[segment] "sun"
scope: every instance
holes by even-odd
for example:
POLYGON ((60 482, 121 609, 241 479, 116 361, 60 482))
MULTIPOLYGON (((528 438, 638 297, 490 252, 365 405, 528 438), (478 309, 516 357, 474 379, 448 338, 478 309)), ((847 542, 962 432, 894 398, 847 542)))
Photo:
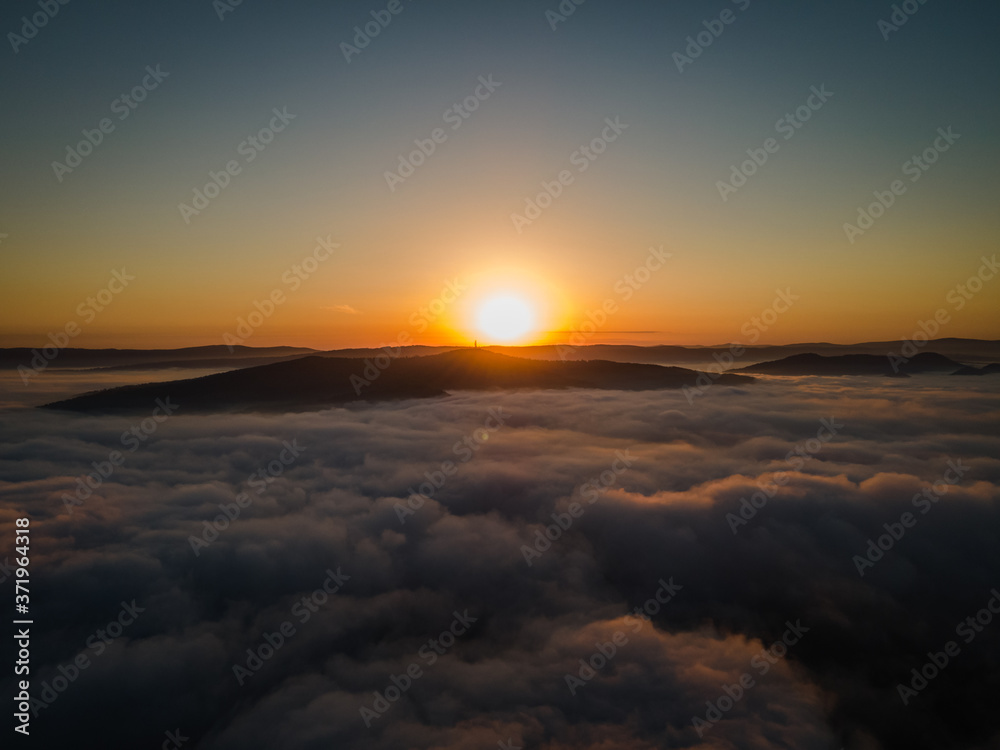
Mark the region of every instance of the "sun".
POLYGON ((536 327, 536 318, 534 308, 521 297, 506 294, 494 296, 482 302, 478 308, 476 316, 477 328, 491 341, 509 342, 523 337, 536 327))

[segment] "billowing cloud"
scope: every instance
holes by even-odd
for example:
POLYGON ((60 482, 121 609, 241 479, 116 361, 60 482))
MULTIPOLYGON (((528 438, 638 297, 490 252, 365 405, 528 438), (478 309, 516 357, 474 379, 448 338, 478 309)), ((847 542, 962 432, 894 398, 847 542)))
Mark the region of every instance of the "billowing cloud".
MULTIPOLYGON (((176 729, 196 748, 545 748, 803 748, 992 747, 1000 661, 1000 621, 958 630, 988 606, 1000 579, 1000 443, 996 386, 927 377, 891 382, 873 378, 763 380, 751 389, 712 388, 690 405, 681 392, 540 391, 479 393, 287 415, 185 416, 183 407, 146 434, 138 417, 92 417, 13 408, 0 413, 0 535, 11 540, 16 516, 32 519, 32 690, 66 684, 32 722, 32 741, 40 747, 158 747, 176 729), (899 689, 951 640, 960 651, 904 704, 899 689), (113 639, 107 628, 132 601, 143 610, 113 639), (71 681, 66 676, 81 653, 90 661, 71 681), (134 449, 122 438, 137 426, 144 438, 134 449)), ((12 577, 0 589, 13 596, 12 577)))

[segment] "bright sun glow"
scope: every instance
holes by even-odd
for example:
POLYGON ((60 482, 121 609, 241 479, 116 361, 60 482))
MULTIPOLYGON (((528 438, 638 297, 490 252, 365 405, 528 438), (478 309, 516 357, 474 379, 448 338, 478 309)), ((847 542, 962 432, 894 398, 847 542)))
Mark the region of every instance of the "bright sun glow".
POLYGON ((491 341, 509 342, 523 337, 535 328, 535 313, 531 306, 521 298, 510 295, 490 297, 479 306, 476 319, 478 329, 491 341))

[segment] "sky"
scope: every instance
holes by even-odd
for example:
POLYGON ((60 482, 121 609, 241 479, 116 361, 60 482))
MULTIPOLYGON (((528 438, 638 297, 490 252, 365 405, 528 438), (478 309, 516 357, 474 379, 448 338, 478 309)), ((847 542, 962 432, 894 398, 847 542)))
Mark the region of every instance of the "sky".
POLYGON ((590 341, 697 344, 886 341, 909 337, 941 308, 950 314, 939 335, 997 339, 1000 297, 987 279, 1000 225, 995 188, 1000 52, 993 41, 1000 10, 993 2, 926 2, 898 28, 888 28, 892 4, 864 2, 585 2, 560 19, 557 3, 309 2, 67 3, 37 31, 24 20, 40 12, 38 3, 15 0, 0 12, 4 116, 0 120, 0 346, 40 346, 70 329, 74 346, 153 348, 228 343, 332 348, 393 343, 404 333, 425 344, 493 343, 476 321, 476 310, 494 295, 515 295, 530 307, 534 323, 518 343, 560 341, 591 319, 590 341), (749 322, 774 307, 780 293, 795 300, 779 312, 753 343, 745 333, 749 322), (879 192, 890 206, 864 229, 857 215, 879 192), (222 188, 197 204, 213 172, 222 188), (981 291, 953 294, 978 272, 981 291), (930 148, 926 171, 910 161, 930 148), (357 36, 367 23, 378 35, 357 36))

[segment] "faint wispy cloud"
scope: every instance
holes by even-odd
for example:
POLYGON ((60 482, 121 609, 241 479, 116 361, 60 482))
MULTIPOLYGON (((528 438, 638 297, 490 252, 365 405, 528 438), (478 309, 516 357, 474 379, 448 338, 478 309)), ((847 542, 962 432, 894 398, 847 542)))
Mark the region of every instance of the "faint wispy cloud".
POLYGON ((336 305, 322 308, 320 309, 327 310, 353 315, 359 315, 360 313, 358 310, 349 305, 343 304, 345 305, 336 305))

